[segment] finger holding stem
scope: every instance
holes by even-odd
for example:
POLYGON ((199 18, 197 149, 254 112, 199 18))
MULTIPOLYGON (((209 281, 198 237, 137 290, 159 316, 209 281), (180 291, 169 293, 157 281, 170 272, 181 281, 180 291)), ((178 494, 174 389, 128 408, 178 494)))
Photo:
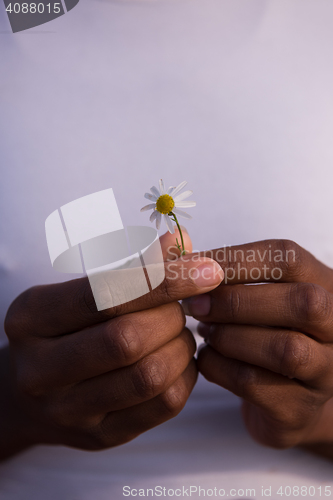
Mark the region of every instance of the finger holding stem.
POLYGON ((168 214, 176 224, 181 238, 181 242, 182 246, 180 246, 180 245, 177 238, 176 239, 176 244, 177 248, 181 251, 181 256, 186 254, 182 231, 177 218, 175 214, 172 212, 171 212, 168 214))

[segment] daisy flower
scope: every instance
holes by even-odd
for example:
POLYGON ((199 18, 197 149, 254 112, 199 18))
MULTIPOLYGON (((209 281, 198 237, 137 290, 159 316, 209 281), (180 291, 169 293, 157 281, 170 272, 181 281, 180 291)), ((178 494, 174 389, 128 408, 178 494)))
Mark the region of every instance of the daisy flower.
POLYGON ((184 242, 182 232, 178 222, 177 215, 190 220, 192 217, 180 208, 188 208, 196 206, 196 202, 192 201, 183 201, 187 198, 192 195, 193 191, 188 190, 180 193, 187 183, 185 180, 176 187, 171 186, 166 191, 162 178, 159 181, 159 189, 154 186, 150 189, 151 193, 145 193, 144 197, 153 202, 143 207, 140 211, 153 210, 149 220, 152 222, 156 221, 156 227, 158 231, 163 217, 170 234, 174 234, 175 230, 172 221, 176 223, 181 237, 182 246, 181 248, 176 238, 177 249, 181 250, 181 255, 185 254, 184 242))

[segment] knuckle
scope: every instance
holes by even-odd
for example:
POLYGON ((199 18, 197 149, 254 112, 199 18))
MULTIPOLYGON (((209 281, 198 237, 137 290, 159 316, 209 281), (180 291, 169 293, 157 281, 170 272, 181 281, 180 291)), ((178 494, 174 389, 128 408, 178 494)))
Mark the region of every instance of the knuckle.
POLYGON ((295 242, 291 240, 286 239, 282 239, 277 241, 277 250, 280 250, 282 255, 282 260, 280 264, 283 269, 283 274, 290 278, 294 278, 298 277, 303 274, 304 270, 303 261, 304 263, 304 251, 302 247, 295 242))
POLYGON ((312 357, 312 351, 311 346, 305 336, 296 333, 282 332, 278 337, 277 343, 279 346, 276 350, 280 351, 280 373, 291 378, 297 378, 302 375, 302 373, 311 363, 312 357))
POLYGON ((304 408, 310 417, 314 417, 318 413, 318 409, 324 405, 328 401, 329 397, 325 391, 315 390, 308 390, 303 396, 301 401, 302 405, 302 415, 304 418, 304 408))
MULTIPOLYGON (((81 314, 83 319, 89 318, 90 321, 94 317, 100 319, 110 320, 121 315, 122 313, 122 306, 118 305, 114 306, 98 311, 94 295, 98 292, 92 283, 91 285, 88 280, 86 280, 82 292, 82 279, 80 283, 80 288, 79 292, 73 295, 73 309, 75 312, 75 314, 81 314), (92 287, 94 290, 94 294, 93 294, 92 287)), ((109 286, 106 282, 105 287, 109 289, 109 286)))
POLYGON ((133 379, 134 390, 141 400, 147 400, 151 399, 162 392, 166 385, 168 374, 168 370, 165 362, 155 355, 151 355, 137 364, 133 379))
POLYGON ((163 407, 163 413, 169 417, 172 418, 179 414, 184 407, 186 403, 188 395, 186 388, 184 384, 175 384, 169 388, 160 396, 160 400, 163 407))
POLYGON ((258 374, 256 368, 251 366, 244 363, 239 363, 236 379, 237 381, 237 385, 240 397, 244 398, 246 400, 256 400, 258 395, 258 389, 260 386, 260 382, 258 374))
POLYGON ((297 440, 297 435, 301 433, 309 419, 309 411, 307 407, 300 403, 296 405, 290 404, 289 407, 283 409, 283 411, 278 420, 272 417, 273 426, 274 430, 274 434, 279 437, 279 441, 284 444, 286 443, 286 438, 291 437, 297 440))
POLYGON ((296 306, 301 316, 304 321, 316 324, 321 323, 325 323, 330 319, 332 307, 330 296, 326 290, 318 285, 305 283, 299 283, 294 288, 294 295, 295 293, 294 302, 296 299, 296 306))
POLYGON ((104 348, 111 359, 115 359, 126 365, 134 363, 141 356, 142 347, 139 333, 133 321, 124 316, 113 320, 104 328, 103 339, 104 348))

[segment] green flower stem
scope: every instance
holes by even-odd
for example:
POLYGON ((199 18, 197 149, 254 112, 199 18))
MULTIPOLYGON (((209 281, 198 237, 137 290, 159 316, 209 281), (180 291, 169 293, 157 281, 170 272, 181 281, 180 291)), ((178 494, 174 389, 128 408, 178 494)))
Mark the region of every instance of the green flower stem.
POLYGON ((181 256, 184 255, 185 255, 185 249, 183 237, 182 231, 179 224, 178 220, 176 216, 173 212, 170 212, 168 215, 173 217, 173 219, 176 224, 180 234, 182 247, 180 245, 177 238, 176 239, 176 244, 177 248, 181 251, 181 256))

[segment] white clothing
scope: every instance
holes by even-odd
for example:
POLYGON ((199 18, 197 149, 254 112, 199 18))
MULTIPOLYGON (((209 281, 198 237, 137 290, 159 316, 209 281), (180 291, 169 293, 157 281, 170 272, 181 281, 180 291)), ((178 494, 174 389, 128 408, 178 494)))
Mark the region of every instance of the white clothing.
MULTIPOLYGON (((44 220, 56 208, 80 197, 112 186, 125 225, 149 225, 147 213, 140 213, 146 191, 162 177, 169 186, 187 180, 198 207, 189 210, 194 221, 184 222, 192 236, 195 251, 270 238, 288 238, 296 241, 329 265, 333 265, 332 192, 333 68, 331 62, 333 3, 325 0, 154 0, 82 0, 74 10, 46 25, 12 35, 1 5, 1 116, 0 153, 1 157, 0 282, 0 310, 2 319, 12 299, 31 285, 66 280, 71 276, 55 273, 50 264, 44 233, 44 220)), ((278 486, 330 485, 332 464, 299 450, 277 451, 256 445, 245 432, 239 412, 239 398, 201 379, 184 410, 176 419, 148 432, 125 446, 94 454, 60 447, 36 447, 0 466, 0 498, 5 500, 78 499, 123 499, 122 486, 149 488, 159 484, 169 488, 193 485, 209 488, 256 488, 256 499, 261 498, 261 487, 272 487, 276 499, 278 486)))

